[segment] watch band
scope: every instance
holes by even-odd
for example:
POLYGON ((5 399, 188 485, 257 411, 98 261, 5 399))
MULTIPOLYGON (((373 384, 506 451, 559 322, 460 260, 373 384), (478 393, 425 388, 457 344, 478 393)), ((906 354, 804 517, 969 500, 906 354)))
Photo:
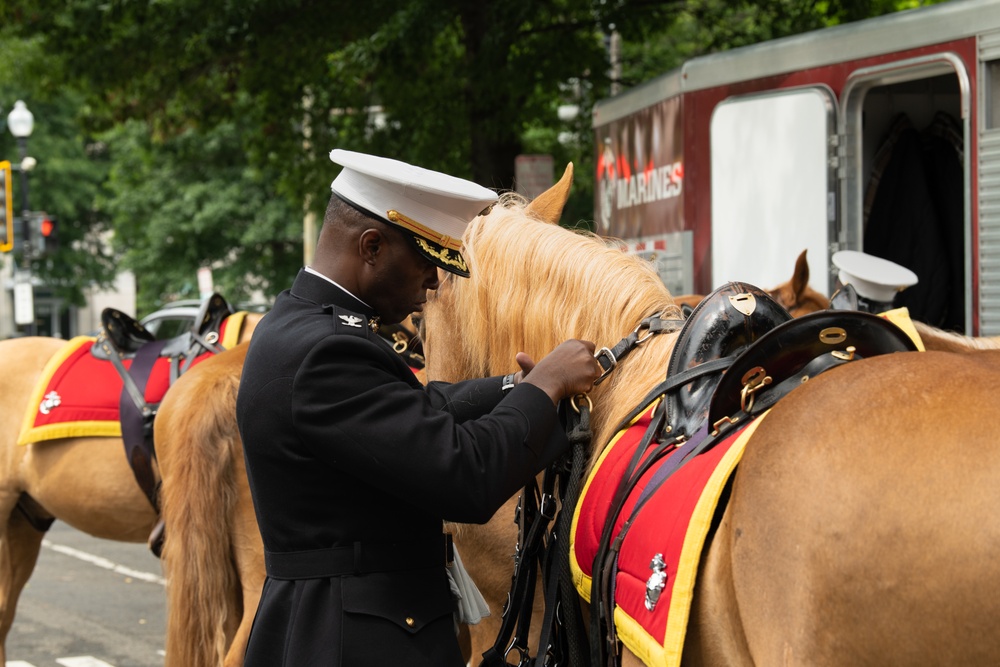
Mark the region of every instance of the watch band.
POLYGON ((504 376, 502 380, 501 391, 505 394, 514 388, 515 384, 515 374, 511 373, 504 376))

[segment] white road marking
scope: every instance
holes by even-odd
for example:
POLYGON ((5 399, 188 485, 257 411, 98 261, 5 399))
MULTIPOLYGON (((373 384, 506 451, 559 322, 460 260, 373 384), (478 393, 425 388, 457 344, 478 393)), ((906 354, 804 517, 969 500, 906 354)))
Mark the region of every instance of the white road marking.
POLYGON ((81 656, 79 657, 74 657, 58 658, 55 662, 66 667, 115 667, 108 663, 90 656, 81 656))
MULTIPOLYGON (((108 663, 90 656, 80 656, 78 657, 69 657, 56 659, 57 663, 66 667, 115 667, 108 663)), ((24 661, 5 661, 5 667, 34 667, 34 664, 24 661)))
MULTIPOLYGON (((167 580, 158 574, 140 571, 115 563, 107 559, 70 547, 53 543, 48 540, 42 540, 42 546, 57 552, 92 564, 96 566, 131 578, 158 584, 165 586, 167 580)), ((67 667, 102 667, 107 664, 97 661, 93 663, 67 663, 67 667)), ((72 660, 75 658, 67 658, 63 660, 72 660)))

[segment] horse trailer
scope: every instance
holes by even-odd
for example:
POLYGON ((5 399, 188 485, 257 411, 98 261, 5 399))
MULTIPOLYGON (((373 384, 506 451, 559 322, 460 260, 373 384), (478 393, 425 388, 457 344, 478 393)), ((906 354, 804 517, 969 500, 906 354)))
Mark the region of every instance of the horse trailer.
POLYGON ((770 289, 787 280, 802 249, 808 251, 812 287, 828 295, 837 286, 832 254, 841 249, 860 250, 892 260, 916 272, 920 282, 896 296, 913 317, 939 327, 975 335, 1000 335, 1000 0, 956 0, 687 60, 682 66, 594 106, 592 126, 595 134, 595 230, 652 259, 664 281, 674 294, 705 293, 731 279, 770 289))

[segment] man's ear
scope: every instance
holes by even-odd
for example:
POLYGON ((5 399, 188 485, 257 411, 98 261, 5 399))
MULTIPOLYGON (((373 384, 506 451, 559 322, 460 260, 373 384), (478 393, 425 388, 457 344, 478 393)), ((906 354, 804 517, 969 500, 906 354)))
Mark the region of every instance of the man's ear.
POLYGON ((359 238, 359 247, 361 256, 364 262, 368 264, 374 264, 377 257, 382 248, 384 240, 381 231, 375 228, 371 228, 364 231, 359 238))

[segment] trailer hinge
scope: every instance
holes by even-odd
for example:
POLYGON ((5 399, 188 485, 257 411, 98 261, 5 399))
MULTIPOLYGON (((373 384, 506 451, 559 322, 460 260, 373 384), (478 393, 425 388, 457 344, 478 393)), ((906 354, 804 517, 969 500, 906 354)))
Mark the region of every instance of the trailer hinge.
POLYGON ((846 143, 844 135, 835 133, 828 136, 828 142, 829 149, 828 168, 836 173, 836 179, 843 180, 846 176, 846 171, 845 167, 846 161, 846 143))

